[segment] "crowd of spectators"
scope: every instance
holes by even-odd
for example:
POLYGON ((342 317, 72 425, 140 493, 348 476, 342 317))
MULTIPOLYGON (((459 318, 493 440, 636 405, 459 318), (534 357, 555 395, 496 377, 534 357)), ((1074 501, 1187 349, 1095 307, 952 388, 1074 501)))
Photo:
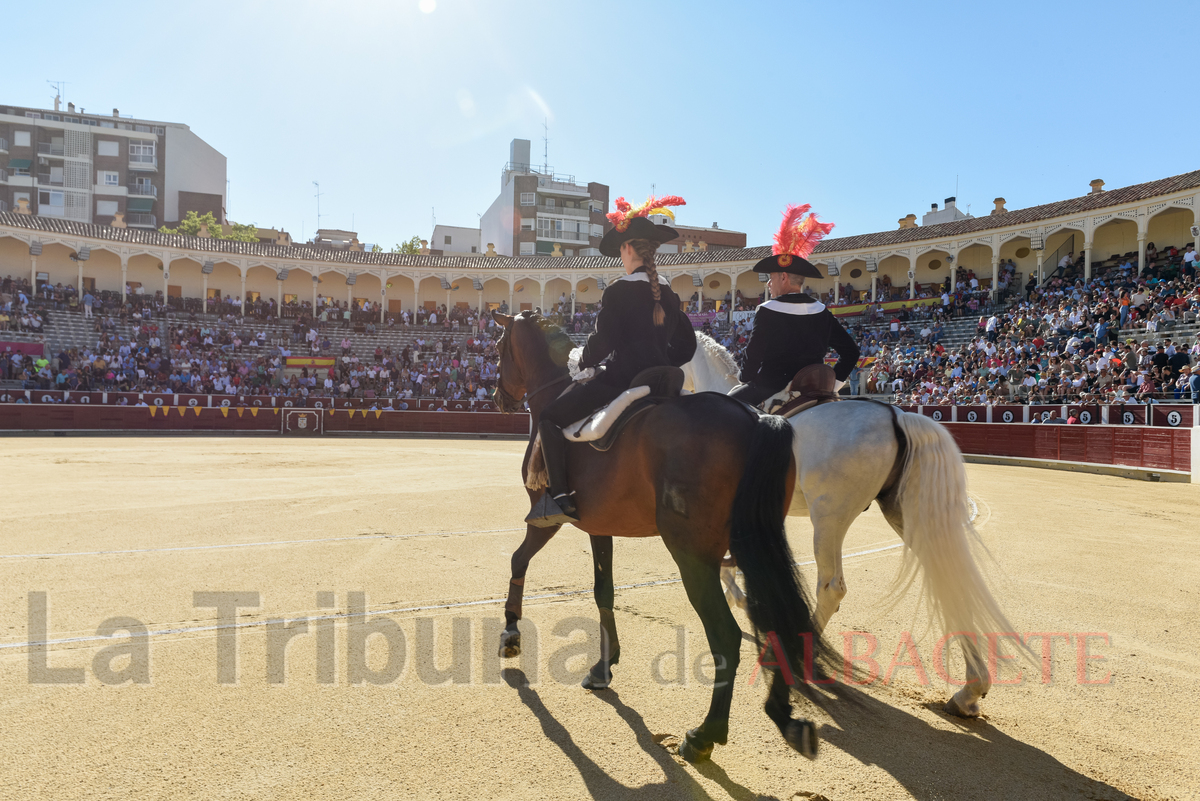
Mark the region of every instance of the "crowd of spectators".
MULTIPOLYGON (((885 311, 886 291, 859 316, 842 320, 860 345, 863 365, 851 375, 851 392, 889 395, 900 404, 1072 403, 1129 403, 1193 400, 1200 390, 1200 343, 1172 338, 1152 345, 1148 335, 1161 334, 1200 315, 1195 253, 1166 248, 1141 275, 1128 259, 1099 270, 1089 282, 1082 279, 1082 264, 1070 253, 1045 285, 1030 279, 1016 303, 1015 265, 1003 263, 995 299, 970 270, 962 269, 899 310, 885 311), (971 341, 949 349, 942 341, 950 320, 974 316, 979 327, 971 341)), ((381 345, 367 352, 356 334, 376 335, 379 307, 350 306, 319 296, 316 315, 308 303, 285 308, 292 334, 281 336, 265 323, 277 310, 256 300, 244 318, 235 299, 209 299, 216 320, 202 320, 161 297, 130 294, 126 301, 85 291, 81 299, 71 287, 43 285, 35 295, 27 281, 7 277, 0 286, 0 328, 42 333, 47 315, 66 310, 93 319, 95 346, 63 350, 51 359, 7 353, 0 364, 0 378, 21 381, 26 388, 166 392, 258 396, 354 398, 405 401, 416 398, 480 401, 491 396, 496 383, 498 330, 489 313, 469 307, 421 309, 386 315, 383 326, 417 333, 411 345, 395 350, 381 345), (332 366, 285 369, 290 356, 330 358, 332 366)), ((573 306, 564 294, 545 313, 574 334, 593 331, 598 304, 573 306)), ((752 317, 727 325, 721 315, 703 327, 741 361, 753 326, 752 317)), ((762 298, 729 296, 736 310, 752 310, 762 298)), ((684 304, 703 310, 699 294, 684 304)))
POLYGON ((1081 404, 1195 402, 1200 394, 1200 346, 1195 337, 1167 337, 1180 324, 1195 322, 1200 314, 1200 290, 1196 278, 1196 256, 1190 246, 1182 252, 1173 248, 1150 260, 1147 269, 1138 275, 1135 259, 1124 258, 1097 270, 1090 281, 1084 281, 1081 262, 1071 253, 1059 267, 1063 271, 1040 286, 1033 280, 1026 283, 1024 294, 1012 305, 981 315, 971 341, 949 349, 941 342, 944 322, 950 317, 944 305, 936 309, 933 319, 897 334, 894 321, 888 331, 872 332, 862 337, 863 356, 872 359, 863 382, 862 392, 891 395, 897 403, 926 405, 1023 403, 1036 404, 1081 404))

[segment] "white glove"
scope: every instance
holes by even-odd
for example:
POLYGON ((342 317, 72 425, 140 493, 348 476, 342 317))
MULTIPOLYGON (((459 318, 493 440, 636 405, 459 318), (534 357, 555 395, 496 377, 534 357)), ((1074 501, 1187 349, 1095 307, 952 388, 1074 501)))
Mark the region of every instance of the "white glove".
POLYGON ((596 373, 595 368, 586 368, 581 370, 574 376, 573 380, 577 382, 585 382, 595 377, 596 373))
POLYGON ((846 385, 845 381, 836 380, 835 383, 835 388, 834 390, 835 394, 840 392, 840 390, 846 385))

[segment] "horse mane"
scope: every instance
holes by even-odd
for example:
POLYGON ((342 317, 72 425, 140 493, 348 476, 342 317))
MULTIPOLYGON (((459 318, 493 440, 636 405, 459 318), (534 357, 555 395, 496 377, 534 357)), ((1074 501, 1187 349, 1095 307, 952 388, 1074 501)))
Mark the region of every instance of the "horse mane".
POLYGON ((739 371, 739 367, 731 354, 713 338, 701 332, 696 332, 696 339, 699 346, 703 348, 707 355, 719 362, 724 368, 727 376, 736 377, 739 371))

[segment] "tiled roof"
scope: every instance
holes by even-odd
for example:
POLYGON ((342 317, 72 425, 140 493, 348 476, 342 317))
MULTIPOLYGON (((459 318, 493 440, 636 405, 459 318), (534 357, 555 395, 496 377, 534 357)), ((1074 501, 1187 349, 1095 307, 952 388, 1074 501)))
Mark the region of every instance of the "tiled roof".
POLYGON ((1013 210, 1001 215, 992 215, 932 225, 823 240, 816 249, 817 254, 875 247, 889 247, 911 242, 967 235, 987 230, 1018 225, 1033 225, 1039 221, 1095 211, 1100 209, 1148 199, 1200 186, 1200 170, 1172 177, 1023 209, 1013 210))
MULTIPOLYGON (((303 245, 282 246, 179 235, 138 228, 115 228, 24 214, 0 213, 0 225, 40 231, 70 237, 84 237, 122 244, 192 250, 208 253, 266 260, 288 259, 361 266, 365 268, 380 266, 470 270, 491 269, 607 269, 620 270, 620 259, 588 256, 562 257, 541 256, 491 257, 480 255, 414 255, 337 250, 303 245)), ((716 250, 661 255, 656 261, 661 265, 723 262, 763 258, 770 253, 770 247, 716 250)))
MULTIPOLYGON (((298 260, 364 267, 400 267, 450 270, 620 270, 620 259, 594 256, 556 257, 545 256, 489 257, 481 255, 458 255, 430 256, 336 250, 305 245, 283 246, 168 234, 146 229, 108 227, 11 212, 0 214, 0 226, 36 230, 69 237, 82 237, 132 245, 189 250, 263 260, 298 260)), ((939 224, 830 239, 821 242, 815 252, 819 254, 861 249, 892 247, 911 242, 957 237, 997 228, 1024 225, 1148 199, 1200 186, 1200 170, 1169 178, 1009 212, 939 224)), ((740 249, 722 249, 658 255, 657 264, 665 266, 759 260, 771 254, 770 245, 740 249)))

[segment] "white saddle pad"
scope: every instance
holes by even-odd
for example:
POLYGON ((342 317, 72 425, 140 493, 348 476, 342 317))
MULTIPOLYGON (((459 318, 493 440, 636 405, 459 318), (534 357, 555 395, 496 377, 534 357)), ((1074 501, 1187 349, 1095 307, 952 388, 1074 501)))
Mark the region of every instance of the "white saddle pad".
POLYGON ((586 442, 600 439, 607 433, 613 424, 632 403, 650 394, 650 386, 638 386, 625 391, 609 404, 584 420, 578 421, 565 428, 564 434, 569 442, 586 442))

